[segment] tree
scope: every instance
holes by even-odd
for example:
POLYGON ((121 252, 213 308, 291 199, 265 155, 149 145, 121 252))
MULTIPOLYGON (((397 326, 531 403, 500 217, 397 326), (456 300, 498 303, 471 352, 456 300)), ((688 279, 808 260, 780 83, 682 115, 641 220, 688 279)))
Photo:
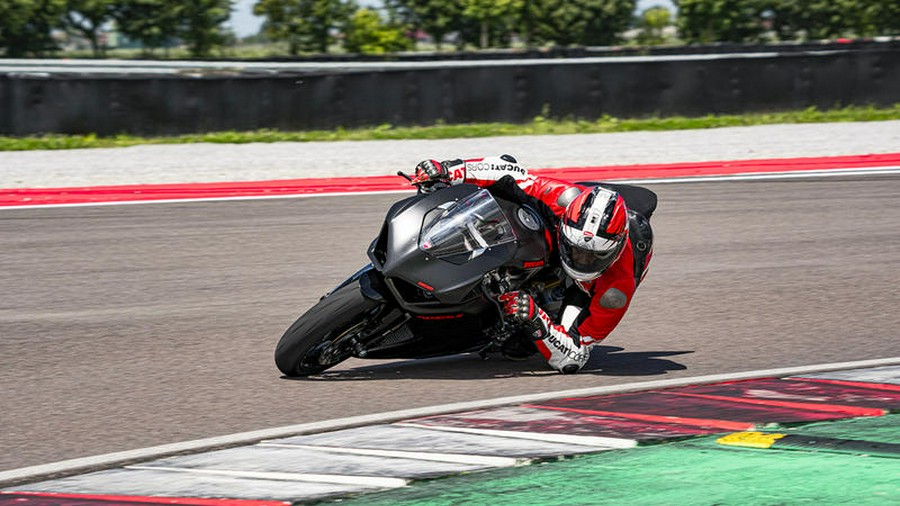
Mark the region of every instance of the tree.
POLYGON ((678 26, 682 37, 689 42, 742 42, 750 40, 760 40, 765 29, 761 21, 761 15, 767 9, 762 0, 675 0, 678 8, 678 26))
POLYGON ((308 51, 327 52, 329 44, 332 40, 332 30, 343 27, 356 9, 353 3, 342 0, 259 0, 254 7, 254 13, 266 17, 263 30, 274 40, 280 40, 288 42, 290 54, 295 55, 301 50, 308 51))
POLYGON ((230 18, 232 0, 188 0, 182 4, 181 15, 181 23, 178 34, 183 41, 187 43, 192 56, 197 57, 205 57, 209 55, 213 47, 220 45, 226 38, 221 26, 230 18))
POLYGON ((611 45, 621 41, 621 34, 629 28, 636 6, 636 0, 595 0, 583 2, 589 15, 586 29, 579 43, 587 46, 598 45, 611 45))
POLYGON ((443 41, 448 33, 461 31, 462 25, 462 13, 464 8, 461 0, 387 0, 387 5, 390 10, 397 13, 404 21, 412 26, 417 30, 421 29, 430 35, 439 50, 443 41))
POLYGON ((803 36, 808 39, 825 39, 848 35, 863 36, 890 35, 900 33, 900 3, 880 0, 769 0, 768 5, 772 14, 773 28, 778 34, 780 38, 788 40, 803 36))
POLYGON ((516 17, 522 8, 525 0, 462 0, 462 17, 476 22, 479 28, 479 47, 485 48, 490 45, 492 32, 498 29, 506 36, 516 24, 516 17))
POLYGON ((665 39, 662 31, 671 24, 671 13, 667 8, 658 6, 643 10, 639 22, 641 33, 637 39, 643 44, 654 45, 663 43, 665 39))
POLYGON ((66 7, 66 0, 1 0, 0 5, 0 48, 5 48, 5 55, 11 57, 20 57, 28 55, 42 56, 48 51, 54 50, 56 46, 51 36, 51 31, 62 26, 62 17, 66 7))
POLYGON ((100 31, 104 25, 111 21, 113 17, 116 0, 67 0, 65 23, 67 29, 76 31, 89 40, 94 57, 102 56, 104 49, 101 45, 99 39, 100 31))
POLYGON ((610 45, 620 40, 620 34, 630 26, 637 0, 532 0, 526 4, 528 12, 526 17, 531 25, 533 39, 540 42, 550 42, 560 45, 610 45))
POLYGON ((133 40, 138 41, 142 44, 145 53, 170 43, 178 35, 183 2, 176 0, 116 0, 117 5, 113 16, 121 33, 133 40))
POLYGON ((866 1, 867 6, 863 13, 863 21, 866 27, 864 35, 900 35, 900 2, 895 1, 871 0, 866 1))
POLYGON ((349 21, 345 35, 344 46, 347 51, 353 53, 379 54, 406 50, 412 48, 412 41, 404 36, 404 29, 390 22, 386 23, 382 20, 378 13, 368 8, 364 8, 356 11, 349 21))
POLYGON ((848 0, 769 0, 764 4, 767 8, 766 15, 771 18, 772 28, 782 40, 792 40, 801 36, 807 39, 822 39, 840 36, 860 23, 860 16, 856 6, 860 3, 856 0, 849 0, 852 5, 847 6, 848 0))

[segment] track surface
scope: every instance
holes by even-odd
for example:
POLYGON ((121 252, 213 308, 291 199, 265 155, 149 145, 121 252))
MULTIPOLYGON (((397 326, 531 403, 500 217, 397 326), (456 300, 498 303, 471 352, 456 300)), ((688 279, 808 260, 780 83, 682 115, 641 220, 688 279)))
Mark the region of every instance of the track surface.
POLYGON ((895 309, 900 281, 900 176, 872 176, 854 179, 652 185, 662 202, 653 222, 657 237, 654 263, 625 320, 600 350, 610 353, 591 364, 595 370, 569 377, 551 373, 539 358, 519 363, 462 356, 426 361, 350 361, 323 377, 297 381, 280 379, 271 359, 274 343, 291 321, 337 282, 365 261, 363 252, 380 225, 381 216, 396 196, 327 197, 311 199, 4 211, 0 219, 0 421, 0 470, 114 451, 289 424, 441 403, 627 382, 664 374, 673 377, 900 355, 900 315, 895 309))

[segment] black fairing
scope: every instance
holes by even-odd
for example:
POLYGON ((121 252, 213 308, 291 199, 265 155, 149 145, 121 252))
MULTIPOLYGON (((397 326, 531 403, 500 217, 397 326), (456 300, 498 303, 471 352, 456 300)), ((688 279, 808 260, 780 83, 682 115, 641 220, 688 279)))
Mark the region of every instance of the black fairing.
POLYGON ((464 184, 427 194, 421 194, 396 203, 388 212, 380 234, 369 248, 368 255, 373 265, 385 278, 385 283, 402 308, 415 314, 435 314, 455 311, 472 315, 484 310, 485 301, 479 288, 485 274, 504 266, 523 269, 536 269, 544 265, 550 253, 542 223, 535 212, 526 209, 541 227, 536 231, 528 229, 517 216, 521 205, 496 198, 515 233, 517 241, 489 248, 478 257, 461 263, 437 258, 419 249, 419 236, 425 217, 430 211, 447 202, 457 201, 479 191, 480 187, 464 184))

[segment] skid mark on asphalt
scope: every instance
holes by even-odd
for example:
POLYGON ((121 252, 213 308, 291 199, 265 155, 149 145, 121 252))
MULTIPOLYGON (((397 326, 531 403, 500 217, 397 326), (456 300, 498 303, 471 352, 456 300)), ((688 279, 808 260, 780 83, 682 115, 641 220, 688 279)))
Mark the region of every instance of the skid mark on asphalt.
MULTIPOLYGON (((266 441, 255 445, 163 459, 132 466, 24 485, 0 493, 0 505, 44 506, 50 502, 66 506, 145 503, 227 506, 234 501, 266 501, 262 505, 337 497, 407 486, 410 481, 526 464, 532 461, 616 450, 719 433, 758 428, 776 429, 800 424, 878 415, 900 410, 900 366, 895 366, 783 378, 770 378, 684 387, 636 393, 555 399, 538 404, 522 404, 405 420, 393 423, 266 441), (221 498, 222 503, 197 504, 198 498, 221 498)), ((872 449, 890 453, 897 444, 835 438, 815 444, 815 437, 795 434, 793 438, 774 438, 770 448, 855 452, 872 449)))

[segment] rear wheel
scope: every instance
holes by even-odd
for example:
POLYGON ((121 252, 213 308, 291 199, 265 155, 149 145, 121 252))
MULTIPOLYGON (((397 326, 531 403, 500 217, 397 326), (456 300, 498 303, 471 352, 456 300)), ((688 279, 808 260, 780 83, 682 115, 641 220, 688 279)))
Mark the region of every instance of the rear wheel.
POLYGON ((287 330, 279 341, 275 351, 275 362, 281 372, 290 377, 312 375, 323 371, 353 356, 353 339, 371 325, 370 317, 380 303, 363 296, 356 282, 340 288, 323 299, 296 320, 287 330))

